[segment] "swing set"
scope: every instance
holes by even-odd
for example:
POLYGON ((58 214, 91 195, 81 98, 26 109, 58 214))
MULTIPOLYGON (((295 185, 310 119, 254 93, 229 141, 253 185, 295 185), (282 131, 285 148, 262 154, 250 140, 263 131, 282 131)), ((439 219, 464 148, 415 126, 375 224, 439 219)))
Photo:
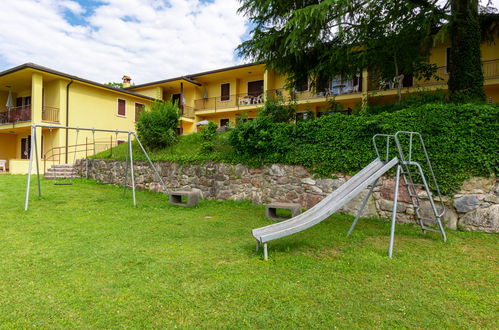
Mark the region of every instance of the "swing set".
MULTIPOLYGON (((124 194, 126 194, 128 175, 129 177, 128 167, 130 170, 131 185, 133 200, 133 205, 136 206, 135 182, 133 160, 132 137, 134 138, 148 161, 149 164, 154 171, 164 191, 167 192, 168 190, 162 178, 154 165, 145 149, 134 131, 117 130, 113 130, 93 128, 86 128, 66 126, 62 126, 38 124, 31 124, 31 147, 29 150, 29 162, 25 201, 25 211, 28 211, 31 178, 33 167, 33 159, 35 159, 36 173, 37 177, 38 197, 42 197, 40 179, 40 169, 37 146, 37 139, 36 128, 48 128, 52 137, 52 129, 59 129, 76 130, 76 136, 75 148, 73 162, 75 164, 77 151, 79 132, 82 131, 91 131, 93 135, 94 155, 95 153, 95 133, 98 132, 116 133, 116 137, 120 134, 127 134, 127 139, 128 145, 126 159, 125 176, 123 182, 124 194)), ((70 182, 62 183, 56 180, 54 184, 59 185, 71 185, 73 182, 70 176, 70 182)), ((111 184, 107 182, 100 182, 100 184, 111 184)))

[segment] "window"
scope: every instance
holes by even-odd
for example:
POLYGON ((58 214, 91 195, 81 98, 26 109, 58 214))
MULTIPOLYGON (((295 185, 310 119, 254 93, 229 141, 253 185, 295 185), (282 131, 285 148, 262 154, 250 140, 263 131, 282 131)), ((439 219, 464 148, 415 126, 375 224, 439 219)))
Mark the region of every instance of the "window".
POLYGON ((250 95, 254 97, 257 97, 263 94, 263 89, 264 81, 262 80, 258 80, 260 81, 256 81, 248 82, 247 88, 248 86, 248 95, 250 95))
POLYGON ((126 100, 122 99, 118 99, 118 116, 126 116, 126 100))
POLYGON ((411 74, 407 74, 409 75, 404 75, 404 77, 402 81, 402 87, 412 87, 413 85, 413 75, 411 74))
POLYGON ((31 135, 29 135, 29 136, 25 138, 21 138, 21 159, 29 159, 31 148, 31 135))
POLYGON ((171 102, 175 104, 176 103, 179 108, 180 106, 181 94, 179 93, 175 94, 172 94, 171 97, 171 102))
POLYGON ((221 101, 226 101, 230 100, 230 83, 223 83, 225 84, 221 84, 221 101))
POLYGON ((308 86, 308 78, 306 77, 301 77, 303 78, 298 79, 295 84, 295 89, 299 92, 308 91, 309 87, 308 86))
POLYGON ((139 103, 135 103, 135 121, 138 121, 140 117, 140 114, 143 110, 144 112, 144 104, 139 103))
POLYGON ((306 112, 300 112, 296 113, 296 122, 303 121, 307 119, 308 115, 308 113, 306 112))
POLYGON ((230 120, 228 119, 220 119, 220 127, 227 127, 229 124, 230 120))
POLYGON ((20 97, 16 98, 16 107, 27 107, 31 105, 31 96, 27 96, 25 97, 20 97))

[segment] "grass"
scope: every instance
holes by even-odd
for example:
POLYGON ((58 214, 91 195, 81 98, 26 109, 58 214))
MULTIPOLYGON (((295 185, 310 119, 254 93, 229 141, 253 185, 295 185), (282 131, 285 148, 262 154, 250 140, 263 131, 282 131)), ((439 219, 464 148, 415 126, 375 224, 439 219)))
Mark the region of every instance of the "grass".
MULTIPOLYGON (((205 151, 201 149, 202 141, 200 133, 195 133, 179 137, 178 143, 166 148, 158 150, 148 150, 148 154, 153 161, 193 162, 214 161, 237 162, 241 160, 241 156, 237 156, 229 143, 229 131, 222 133, 217 133, 214 142, 214 151, 205 151)), ((106 150, 90 158, 125 160, 128 146, 126 143, 115 147, 111 150, 106 150)), ((134 141, 132 142, 133 154, 135 160, 146 160, 138 144, 134 141)))
POLYGON ((263 208, 246 202, 202 201, 199 207, 190 209, 168 206, 165 196, 144 191, 137 193, 138 207, 131 206, 131 196, 122 197, 122 190, 112 186, 101 186, 85 180, 77 180, 73 186, 57 186, 42 180, 43 197, 39 200, 33 185, 29 212, 22 211, 26 176, 0 175, 0 328, 143 328, 147 327, 218 328, 324 328, 341 327, 496 328, 498 317, 498 236, 480 233, 448 232, 449 241, 445 244, 435 235, 423 236, 415 226, 398 224, 394 259, 386 258, 389 228, 387 221, 362 219, 351 238, 344 237, 352 218, 348 216, 336 216, 304 232, 269 243, 270 260, 266 262, 255 251, 255 243, 249 230, 270 223, 263 216, 263 208))

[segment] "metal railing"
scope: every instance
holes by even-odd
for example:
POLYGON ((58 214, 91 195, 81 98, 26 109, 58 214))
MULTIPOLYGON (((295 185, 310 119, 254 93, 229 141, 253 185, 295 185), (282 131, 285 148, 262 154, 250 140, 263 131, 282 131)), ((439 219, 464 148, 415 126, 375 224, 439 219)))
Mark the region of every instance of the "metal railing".
POLYGON ((0 110, 0 124, 8 124, 22 122, 26 122, 31 121, 32 116, 31 115, 31 104, 26 106, 22 106, 6 109, 0 110))
MULTIPOLYGON (((32 120, 32 108, 30 104, 25 106, 20 106, 8 109, 0 110, 0 124, 9 124, 23 122, 28 122, 32 120)), ((55 107, 43 106, 42 111, 42 121, 48 122, 59 123, 59 109, 55 107)))
POLYGON ((43 106, 42 111, 42 121, 49 122, 58 123, 59 121, 59 108, 46 106, 43 106))
MULTIPOLYGON (((120 143, 111 136, 109 141, 103 139, 99 140, 88 140, 88 138, 85 139, 85 143, 67 146, 68 150, 68 160, 75 159, 79 153, 81 158, 85 158, 107 150, 110 150, 111 157, 113 148, 117 146, 120 143)), ((66 162, 62 160, 66 155, 66 146, 59 146, 57 147, 53 147, 45 152, 42 157, 44 161, 44 174, 47 170, 47 162, 54 164, 61 164, 66 162)))
POLYGON ((239 93, 241 94, 234 94, 223 98, 221 97, 214 97, 199 99, 195 100, 194 110, 197 111, 212 110, 232 108, 237 108, 258 105, 263 104, 263 93, 259 94, 239 93))
POLYGON ((279 99, 285 101, 297 101, 315 99, 326 98, 332 98, 336 97, 340 95, 348 95, 353 94, 360 93, 360 86, 356 85, 355 86, 349 85, 342 86, 341 88, 337 87, 330 89, 327 88, 323 90, 315 91, 311 90, 307 91, 300 91, 281 89, 268 90, 266 93, 267 99, 279 99))
POLYGON ((499 59, 494 59, 496 60, 491 60, 482 62, 483 65, 482 68, 484 76, 484 79, 492 79, 499 78, 499 59))
POLYGON ((183 109, 181 110, 182 112, 182 116, 187 118, 194 119, 195 117, 195 111, 193 107, 189 106, 183 105, 183 109))
MULTIPOLYGON (((403 86, 403 88, 410 87, 422 87, 439 85, 443 85, 447 83, 449 77, 448 70, 447 66, 438 67, 435 73, 431 78, 427 79, 413 79, 413 83, 412 86, 403 86)), ((368 78, 368 91, 372 91, 393 90, 397 88, 397 85, 394 80, 383 80, 376 76, 371 74, 368 78)), ((499 78, 499 59, 494 59, 496 60, 482 61, 482 67, 483 75, 485 80, 499 78)))

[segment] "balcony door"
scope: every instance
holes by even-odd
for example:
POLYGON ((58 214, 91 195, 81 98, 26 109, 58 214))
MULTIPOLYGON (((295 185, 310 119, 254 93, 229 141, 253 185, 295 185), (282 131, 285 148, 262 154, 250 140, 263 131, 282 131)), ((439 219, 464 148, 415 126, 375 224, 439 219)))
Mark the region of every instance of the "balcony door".
POLYGON ((264 81, 263 80, 260 80, 256 81, 248 82, 248 95, 250 95, 254 97, 257 97, 264 93, 263 92, 264 81))
POLYGON ((29 159, 30 152, 31 148, 31 135, 29 135, 29 136, 25 138, 21 138, 21 159, 29 159))

